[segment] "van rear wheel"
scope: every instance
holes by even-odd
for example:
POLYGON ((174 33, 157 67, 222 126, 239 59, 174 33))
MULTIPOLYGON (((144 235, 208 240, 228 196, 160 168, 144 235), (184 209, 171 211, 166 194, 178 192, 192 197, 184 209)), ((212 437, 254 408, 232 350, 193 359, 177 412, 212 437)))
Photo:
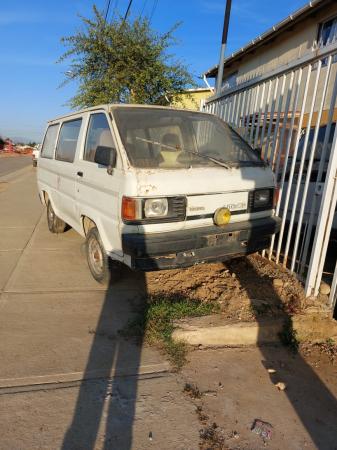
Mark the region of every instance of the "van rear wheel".
POLYGON ((109 283, 118 281, 121 276, 121 264, 116 261, 111 260, 106 253, 104 248, 98 231, 96 227, 92 227, 89 231, 86 238, 86 243, 85 247, 88 265, 92 275, 97 282, 107 285, 109 283))
POLYGON ((48 201, 47 208, 47 217, 48 227, 51 233, 62 233, 65 231, 66 227, 67 224, 55 214, 54 210, 50 201, 48 201))

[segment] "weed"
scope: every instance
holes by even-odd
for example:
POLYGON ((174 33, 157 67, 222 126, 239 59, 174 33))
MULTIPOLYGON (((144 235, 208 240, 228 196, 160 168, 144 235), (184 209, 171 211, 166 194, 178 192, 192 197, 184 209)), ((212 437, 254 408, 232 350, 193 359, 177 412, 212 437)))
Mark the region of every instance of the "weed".
POLYGON ((218 310, 218 305, 211 303, 207 303, 196 300, 190 300, 185 298, 167 297, 151 297, 143 306, 136 318, 128 323, 122 332, 123 336, 128 336, 141 337, 151 345, 155 345, 164 350, 175 369, 180 369, 186 361, 187 345, 181 341, 177 342, 172 339, 172 334, 174 330, 174 321, 188 317, 196 317, 210 314, 218 310))
POLYGON ((279 334, 282 343, 286 346, 290 348, 293 352, 297 353, 299 346, 299 342, 297 338, 297 333, 294 329, 293 327, 291 318, 287 318, 285 321, 282 332, 279 334))
POLYGON ((197 386, 194 385, 189 383, 186 383, 184 388, 184 392, 188 394, 191 398, 198 399, 200 399, 202 395, 202 394, 197 386))
POLYGON ((225 439, 222 432, 218 427, 216 423, 212 424, 200 430, 200 439, 201 439, 199 447, 202 450, 228 450, 228 448, 225 444, 225 439))

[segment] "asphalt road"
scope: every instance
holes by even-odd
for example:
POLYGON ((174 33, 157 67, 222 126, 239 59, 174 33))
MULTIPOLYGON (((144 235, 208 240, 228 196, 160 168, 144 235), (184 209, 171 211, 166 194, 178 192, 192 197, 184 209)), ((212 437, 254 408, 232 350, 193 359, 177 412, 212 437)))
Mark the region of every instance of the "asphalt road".
POLYGON ((8 157, 0 156, 0 176, 3 176, 20 169, 32 164, 32 156, 30 155, 26 155, 24 156, 8 157))

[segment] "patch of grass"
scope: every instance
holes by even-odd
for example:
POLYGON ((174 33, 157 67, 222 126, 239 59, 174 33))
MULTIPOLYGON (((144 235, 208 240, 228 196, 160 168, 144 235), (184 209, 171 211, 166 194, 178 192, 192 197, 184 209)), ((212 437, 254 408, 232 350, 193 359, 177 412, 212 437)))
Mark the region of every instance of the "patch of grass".
POLYGON ((287 318, 284 324, 282 332, 280 334, 280 339, 283 344, 288 347, 295 353, 297 353, 299 348, 299 343, 296 330, 294 330, 291 318, 287 318))
POLYGON ((179 370, 186 362, 187 346, 183 341, 177 342, 172 339, 172 334, 174 330, 174 321, 188 317, 198 317, 210 314, 217 311, 219 308, 218 304, 212 303, 207 303, 196 300, 192 300, 184 298, 163 298, 151 297, 145 304, 136 318, 130 321, 122 332, 123 336, 130 336, 139 337, 143 339, 151 345, 155 345, 164 350, 175 369, 179 370))

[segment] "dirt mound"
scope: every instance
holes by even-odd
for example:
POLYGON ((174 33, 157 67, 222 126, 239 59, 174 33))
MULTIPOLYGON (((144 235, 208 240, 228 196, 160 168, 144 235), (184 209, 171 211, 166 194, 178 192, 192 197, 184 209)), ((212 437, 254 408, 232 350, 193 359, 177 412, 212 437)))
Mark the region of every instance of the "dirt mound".
POLYGON ((256 254, 248 257, 233 260, 226 263, 204 264, 184 269, 147 273, 148 292, 152 295, 160 295, 169 297, 178 296, 201 300, 207 302, 218 302, 221 310, 225 317, 239 320, 250 321, 254 320, 258 314, 272 316, 284 310, 289 315, 300 312, 304 304, 304 295, 301 283, 291 274, 286 270, 256 254))

